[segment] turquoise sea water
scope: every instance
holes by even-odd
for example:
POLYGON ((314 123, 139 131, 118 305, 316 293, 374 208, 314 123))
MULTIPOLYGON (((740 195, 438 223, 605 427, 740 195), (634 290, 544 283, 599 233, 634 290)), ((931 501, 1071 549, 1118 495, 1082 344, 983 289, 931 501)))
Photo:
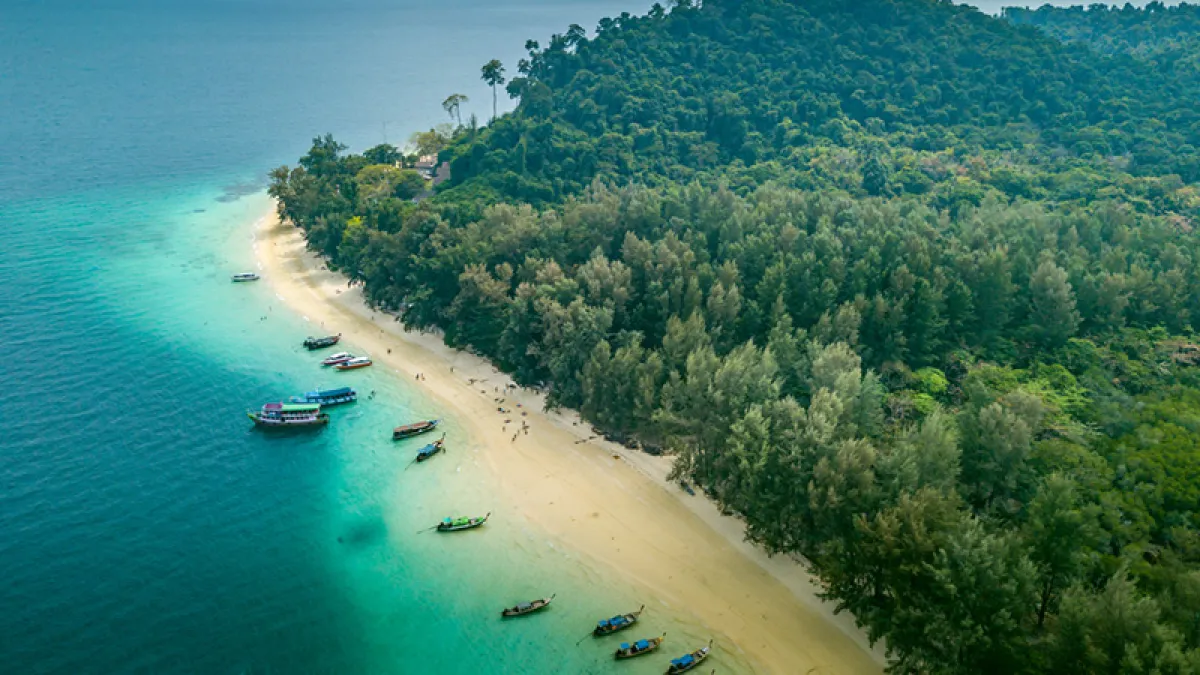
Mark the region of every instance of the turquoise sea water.
MULTIPOLYGON (((0 670, 39 673, 195 672, 550 673, 661 672, 666 657, 616 665, 607 657, 615 640, 575 643, 597 616, 635 608, 639 600, 549 541, 496 501, 467 440, 447 421, 452 452, 418 469, 405 470, 416 440, 398 448, 386 435, 400 421, 443 414, 403 380, 378 369, 345 374, 322 372, 297 342, 320 329, 280 306, 266 284, 230 284, 227 275, 253 267, 250 223, 265 211, 264 170, 299 156, 311 135, 329 130, 355 147, 403 136, 441 120, 440 99, 453 91, 468 93, 481 116, 491 104, 477 67, 492 56, 514 64, 526 37, 543 39, 574 21, 590 27, 601 16, 642 7, 618 2, 462 2, 232 0, 202 3, 109 1, 13 3, 0 6, 0 145, 0 335, 5 336, 0 420, 0 670), (281 437, 252 432, 243 410, 311 388, 347 382, 376 398, 331 411, 335 422, 321 433, 281 437), (499 511, 487 528, 453 537, 415 532, 445 514, 499 511), (552 592, 560 595, 552 611, 507 624, 496 617, 499 607, 552 592)), ((643 633, 671 630, 674 652, 707 639, 703 630, 680 623, 670 608, 650 605, 643 633)))

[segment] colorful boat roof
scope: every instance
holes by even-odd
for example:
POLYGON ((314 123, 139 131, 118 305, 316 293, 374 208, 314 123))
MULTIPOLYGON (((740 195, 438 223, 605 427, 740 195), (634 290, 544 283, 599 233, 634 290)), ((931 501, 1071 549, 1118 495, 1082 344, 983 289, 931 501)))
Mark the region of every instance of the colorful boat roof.
POLYGON ((649 646, 649 642, 644 639, 636 641, 635 646, 640 650, 645 649, 649 646))
POLYGON ((281 412, 303 412, 318 411, 321 405, 308 403, 298 404, 291 404, 273 403, 263 406, 267 410, 278 410, 281 412))
POLYGON ((685 666, 691 664, 694 660, 693 654, 689 654, 682 657, 675 659, 671 661, 672 664, 678 666, 685 666))
POLYGON ((319 390, 305 393, 305 396, 312 397, 333 397, 337 396, 350 395, 355 393, 351 387, 343 387, 339 388, 326 390, 319 390))

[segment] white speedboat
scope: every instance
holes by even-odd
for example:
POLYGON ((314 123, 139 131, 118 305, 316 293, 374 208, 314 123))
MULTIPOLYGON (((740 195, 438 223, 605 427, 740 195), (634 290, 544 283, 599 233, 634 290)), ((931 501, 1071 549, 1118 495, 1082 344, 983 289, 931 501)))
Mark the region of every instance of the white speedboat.
POLYGON ((334 354, 322 360, 322 366, 336 366, 347 362, 355 358, 353 354, 346 352, 339 352, 341 353, 334 354))
POLYGON ((335 369, 343 371, 357 369, 367 367, 372 365, 372 360, 368 357, 365 356, 361 357, 355 357, 334 366, 335 369))

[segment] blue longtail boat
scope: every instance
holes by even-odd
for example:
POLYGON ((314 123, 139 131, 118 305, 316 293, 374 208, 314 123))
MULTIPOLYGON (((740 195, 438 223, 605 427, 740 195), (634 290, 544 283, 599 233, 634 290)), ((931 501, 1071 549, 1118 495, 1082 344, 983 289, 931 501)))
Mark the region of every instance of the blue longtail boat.
POLYGON ((644 609, 644 604, 639 610, 599 621, 593 631, 593 635, 598 637, 614 633, 630 627, 636 623, 640 615, 644 609))
POLYGON ((443 434, 442 438, 424 447, 419 450, 415 459, 416 462, 422 462, 429 459, 440 452, 444 451, 444 441, 445 435, 443 434))
POLYGON ((665 675, 673 675, 691 670, 695 668, 709 656, 711 652, 712 640, 708 645, 676 659, 672 659, 665 675))
POLYGON ((630 658, 643 655, 657 649, 665 639, 665 632, 663 635, 655 638, 637 640, 633 644, 627 643, 622 643, 614 653, 614 657, 618 659, 630 658))

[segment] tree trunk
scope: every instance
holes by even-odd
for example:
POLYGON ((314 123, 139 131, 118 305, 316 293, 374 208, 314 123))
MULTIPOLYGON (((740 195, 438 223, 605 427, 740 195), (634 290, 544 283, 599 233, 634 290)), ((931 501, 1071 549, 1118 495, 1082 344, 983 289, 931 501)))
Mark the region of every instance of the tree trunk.
POLYGON ((1037 624, 1038 628, 1042 628, 1044 623, 1046 613, 1053 588, 1053 578, 1046 580, 1043 589, 1041 601, 1038 611, 1038 617, 1037 624))
POLYGON ((496 88, 494 84, 492 85, 493 97, 493 116, 492 120, 495 121, 497 114, 497 109, 496 88))

